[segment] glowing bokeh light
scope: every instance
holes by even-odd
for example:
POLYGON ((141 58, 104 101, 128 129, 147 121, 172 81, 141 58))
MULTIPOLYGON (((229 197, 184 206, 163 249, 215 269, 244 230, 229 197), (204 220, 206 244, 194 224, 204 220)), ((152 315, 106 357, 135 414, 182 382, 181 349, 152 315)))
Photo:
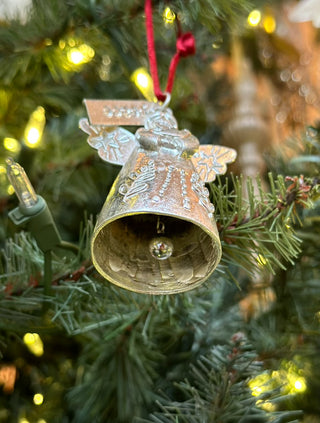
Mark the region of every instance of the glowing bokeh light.
POLYGON ((162 16, 165 23, 168 24, 173 24, 176 18, 176 16, 174 12, 168 7, 166 7, 164 11, 162 16))
POLYGON ((95 55, 95 51, 88 45, 83 43, 82 44, 76 45, 68 50, 67 53, 67 57, 69 62, 75 65, 81 65, 87 63, 91 61, 95 55))
POLYGON ((156 101, 156 100, 153 89, 153 82, 151 77, 147 70, 143 67, 136 69, 132 74, 130 79, 131 79, 139 90, 148 101, 156 101))
POLYGON ((260 266, 264 266, 267 265, 268 261, 262 254, 258 254, 257 258, 256 259, 258 263, 260 266))
POLYGON ((259 10, 255 9, 256 10, 251 11, 249 15, 248 16, 247 20, 249 25, 254 27, 258 25, 260 23, 261 19, 261 12, 259 10))
POLYGON ((263 27, 266 32, 270 34, 274 32, 276 29, 276 22, 275 18, 271 15, 268 15, 264 17, 263 22, 263 27))
POLYGON ((8 184, 7 190, 7 194, 9 195, 13 195, 15 192, 14 187, 10 184, 9 186, 8 184))
POLYGON ((25 143, 29 148, 36 148, 40 145, 45 124, 46 120, 45 115, 45 110, 43 107, 39 106, 31 115, 30 117, 24 133, 25 143))
POLYGON ((85 61, 84 55, 77 49, 73 48, 74 49, 71 49, 68 55, 68 60, 72 63, 78 65, 84 63, 85 61))
POLYGON ((20 143, 14 138, 7 137, 5 138, 4 139, 3 144, 5 149, 14 153, 18 153, 21 149, 20 143))
POLYGON ((43 343, 38 333, 26 333, 23 338, 23 341, 31 353, 37 356, 41 356, 44 352, 43 343))
POLYGON ((44 399, 43 395, 40 393, 36 393, 33 398, 33 401, 35 405, 41 405, 43 403, 44 399))

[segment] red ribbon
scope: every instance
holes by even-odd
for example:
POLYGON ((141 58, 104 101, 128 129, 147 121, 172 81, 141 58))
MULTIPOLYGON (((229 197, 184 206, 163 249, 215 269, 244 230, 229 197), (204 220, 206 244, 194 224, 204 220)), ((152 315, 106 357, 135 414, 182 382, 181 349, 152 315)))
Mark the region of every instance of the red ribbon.
MULTIPOLYGON (((165 101, 167 95, 161 91, 158 74, 154 38, 152 14, 152 0, 145 0, 145 6, 146 28, 148 52, 150 71, 153 82, 155 95, 159 101, 165 101)), ((194 55, 196 50, 195 47, 195 40, 193 34, 189 32, 182 34, 179 30, 176 45, 176 52, 170 63, 166 92, 171 93, 174 81, 177 66, 181 57, 186 57, 190 55, 194 55)))

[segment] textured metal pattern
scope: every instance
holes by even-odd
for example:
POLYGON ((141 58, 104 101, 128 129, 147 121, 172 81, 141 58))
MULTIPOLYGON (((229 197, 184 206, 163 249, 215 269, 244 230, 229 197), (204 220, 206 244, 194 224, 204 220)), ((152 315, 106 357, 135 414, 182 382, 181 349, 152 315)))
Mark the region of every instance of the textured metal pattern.
POLYGON ((138 292, 160 294, 182 292, 198 286, 211 274, 220 260, 221 252, 220 242, 212 215, 213 207, 208 199, 208 193, 203 185, 202 181, 197 180, 202 189, 195 185, 194 176, 196 175, 190 160, 172 157, 171 155, 137 149, 121 171, 107 199, 98 219, 92 242, 92 254, 94 265, 105 278, 122 287, 138 292), (150 254, 149 247, 150 241, 156 237, 158 218, 164 227, 164 234, 173 243, 173 253, 168 259, 159 261, 150 254))
POLYGON ((141 126, 145 124, 146 116, 161 108, 158 104, 146 101, 136 100, 93 100, 85 99, 84 103, 86 107, 90 122, 93 125, 104 125, 113 126, 128 125, 141 126))
POLYGON ((233 162, 236 158, 237 154, 235 150, 227 147, 216 145, 200 145, 199 150, 195 153, 191 159, 193 164, 201 178, 205 182, 211 182, 215 180, 217 174, 222 174, 226 173, 227 168, 226 164, 233 162))
POLYGON ((79 121, 80 128, 89 135, 88 140, 88 144, 92 147, 98 150, 98 154, 103 160, 113 164, 124 165, 130 156, 132 152, 138 145, 134 135, 130 132, 122 128, 90 125, 88 119, 84 118, 79 121))
MULTIPOLYGON (((187 130, 178 130, 176 121, 170 109, 158 108, 145 117, 144 128, 139 128, 135 135, 135 146, 112 187, 98 219, 91 243, 93 263, 99 272, 108 280, 119 286, 137 292, 153 294, 170 294, 189 290, 201 284, 215 269, 221 259, 221 246, 213 214, 215 208, 209 199, 209 190, 204 186, 205 181, 214 179, 215 175, 226 170, 225 162, 231 162, 235 157, 235 151, 226 147, 208 146, 199 147, 199 141, 187 130), (158 258, 150 252, 158 238, 168 240, 163 244, 164 249, 169 243, 172 250, 166 259, 158 258)), ((90 134, 88 142, 99 150, 102 146, 106 150, 110 143, 114 142, 112 129, 110 138, 103 136, 104 147, 96 142, 90 134)))

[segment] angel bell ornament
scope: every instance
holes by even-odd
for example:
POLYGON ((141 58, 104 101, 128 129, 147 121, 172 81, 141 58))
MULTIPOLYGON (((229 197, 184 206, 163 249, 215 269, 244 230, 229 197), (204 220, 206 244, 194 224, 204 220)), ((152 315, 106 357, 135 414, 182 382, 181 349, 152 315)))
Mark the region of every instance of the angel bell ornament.
POLYGON ((100 157, 105 161, 123 166, 111 189, 96 223, 91 243, 93 264, 103 277, 116 285, 135 292, 153 294, 169 294, 182 292, 195 288, 204 282, 215 269, 221 259, 221 246, 213 214, 215 208, 209 199, 209 192, 204 183, 214 181, 217 174, 226 173, 226 164, 236 159, 236 151, 222 146, 200 145, 198 139, 185 129, 179 130, 171 110, 164 105, 145 101, 85 100, 89 120, 81 119, 79 127, 89 135, 88 143, 97 150, 100 157), (141 126, 134 135, 117 125, 127 125, 141 126))

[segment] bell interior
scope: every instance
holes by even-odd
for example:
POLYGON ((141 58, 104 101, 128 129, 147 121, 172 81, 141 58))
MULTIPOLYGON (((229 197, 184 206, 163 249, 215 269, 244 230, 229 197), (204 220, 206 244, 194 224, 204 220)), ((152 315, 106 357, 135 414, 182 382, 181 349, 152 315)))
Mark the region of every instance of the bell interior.
POLYGON ((100 229, 93 239, 92 246, 92 253, 94 264, 105 278, 118 285, 130 290, 143 293, 162 294, 180 292, 191 289, 203 282, 206 277, 212 272, 220 259, 221 251, 219 240, 199 226, 191 222, 171 216, 150 214, 140 214, 120 218, 108 223, 100 229), (173 246, 172 255, 168 258, 160 260, 152 255, 150 251, 150 246, 153 240, 162 237, 170 240, 173 246), (163 229, 162 233, 157 233, 157 228, 163 229))

